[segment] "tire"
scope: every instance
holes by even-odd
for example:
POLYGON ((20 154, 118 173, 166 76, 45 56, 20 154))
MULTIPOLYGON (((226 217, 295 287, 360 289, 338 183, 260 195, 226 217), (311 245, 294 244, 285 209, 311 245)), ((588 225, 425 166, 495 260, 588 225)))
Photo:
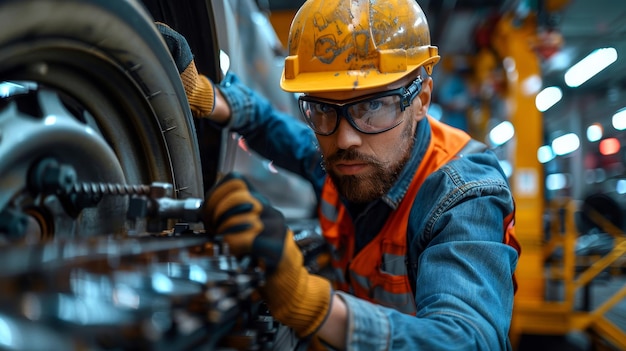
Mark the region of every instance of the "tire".
POLYGON ((158 181, 173 184, 177 198, 202 197, 204 192, 198 142, 193 120, 177 70, 165 44, 150 16, 138 1, 98 0, 1 0, 0 5, 0 82, 25 82, 24 86, 35 86, 29 93, 40 108, 31 111, 20 109, 16 114, 6 106, 0 106, 0 214, 9 208, 26 213, 48 231, 56 235, 75 236, 107 234, 128 234, 129 230, 126 219, 127 199, 108 195, 94 208, 85 209, 77 216, 66 215, 59 204, 49 204, 28 190, 28 175, 34 164, 43 158, 53 158, 74 168, 80 182, 147 184, 158 181), (50 127, 44 117, 59 114, 63 123, 50 127))

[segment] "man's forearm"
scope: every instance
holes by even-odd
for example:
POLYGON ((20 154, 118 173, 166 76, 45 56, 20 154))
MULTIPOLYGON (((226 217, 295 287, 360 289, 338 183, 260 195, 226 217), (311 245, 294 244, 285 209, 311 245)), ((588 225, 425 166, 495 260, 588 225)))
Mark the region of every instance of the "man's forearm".
POLYGON ((346 338, 348 318, 346 305, 342 298, 335 294, 332 299, 331 310, 326 320, 322 325, 318 332, 318 336, 327 343, 337 349, 342 350, 346 349, 346 338))
POLYGON ((221 125, 227 125, 231 118, 231 111, 230 106, 219 89, 215 89, 215 104, 214 109, 211 115, 207 117, 213 121, 221 125))

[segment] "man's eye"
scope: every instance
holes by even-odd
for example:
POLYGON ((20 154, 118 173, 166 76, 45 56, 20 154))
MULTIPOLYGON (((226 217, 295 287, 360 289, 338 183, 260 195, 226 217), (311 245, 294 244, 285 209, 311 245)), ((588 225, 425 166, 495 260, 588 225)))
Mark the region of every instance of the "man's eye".
POLYGON ((327 113, 331 111, 332 109, 333 108, 329 105, 325 104, 316 104, 315 107, 315 112, 318 113, 327 113))
POLYGON ((372 100, 374 101, 370 101, 367 108, 368 111, 376 111, 382 108, 384 103, 382 101, 378 100, 372 100))

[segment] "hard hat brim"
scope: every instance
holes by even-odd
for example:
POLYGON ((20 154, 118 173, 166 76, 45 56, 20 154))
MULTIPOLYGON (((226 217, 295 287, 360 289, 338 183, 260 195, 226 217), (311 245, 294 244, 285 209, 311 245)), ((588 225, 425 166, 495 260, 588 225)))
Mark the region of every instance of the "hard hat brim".
POLYGON ((362 90, 384 86, 401 79, 411 72, 418 69, 421 66, 411 66, 406 71, 390 73, 381 73, 375 69, 369 70, 357 70, 334 72, 304 72, 299 74, 293 79, 286 79, 283 71, 280 82, 280 86, 284 91, 296 93, 306 93, 344 91, 362 90))

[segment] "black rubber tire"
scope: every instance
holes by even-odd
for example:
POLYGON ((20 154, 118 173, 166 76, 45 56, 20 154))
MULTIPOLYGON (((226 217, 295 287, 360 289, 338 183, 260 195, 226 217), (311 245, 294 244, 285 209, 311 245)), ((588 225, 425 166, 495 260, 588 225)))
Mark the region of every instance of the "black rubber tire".
MULTIPOLYGON (((1 80, 16 79, 28 79, 63 90, 86 107, 98 119, 98 113, 109 109, 106 103, 120 104, 125 108, 124 112, 136 113, 126 116, 133 121, 124 121, 133 125, 131 129, 143 143, 154 143, 143 146, 146 152, 141 157, 155 153, 154 160, 148 160, 147 165, 152 174, 149 180, 173 182, 181 197, 198 196, 203 193, 197 140, 191 115, 178 73, 166 47, 151 18, 138 1, 84 0, 2 0, 0 4, 0 76, 1 80), (36 66, 39 61, 47 64, 49 70, 53 66, 60 68, 58 72, 39 72, 36 66), (78 76, 65 78, 62 73, 83 75, 82 82, 78 76), (108 99, 96 102, 95 97, 108 99)), ((114 130, 121 125, 106 126, 106 117, 98 120, 106 139, 116 137, 114 130)), ((109 140, 113 145, 120 141, 109 140)), ((115 150, 122 154, 126 150, 115 150)))
MULTIPOLYGON (((127 0, 0 0, 0 81, 13 80, 32 81, 69 96, 88 113, 95 126, 117 156, 127 184, 148 184, 155 181, 173 183, 178 198, 202 197, 204 193, 198 141, 193 121, 178 73, 166 46, 149 15, 139 1, 127 0)), ((78 179, 82 181, 95 181, 106 182, 110 179, 78 179)))

